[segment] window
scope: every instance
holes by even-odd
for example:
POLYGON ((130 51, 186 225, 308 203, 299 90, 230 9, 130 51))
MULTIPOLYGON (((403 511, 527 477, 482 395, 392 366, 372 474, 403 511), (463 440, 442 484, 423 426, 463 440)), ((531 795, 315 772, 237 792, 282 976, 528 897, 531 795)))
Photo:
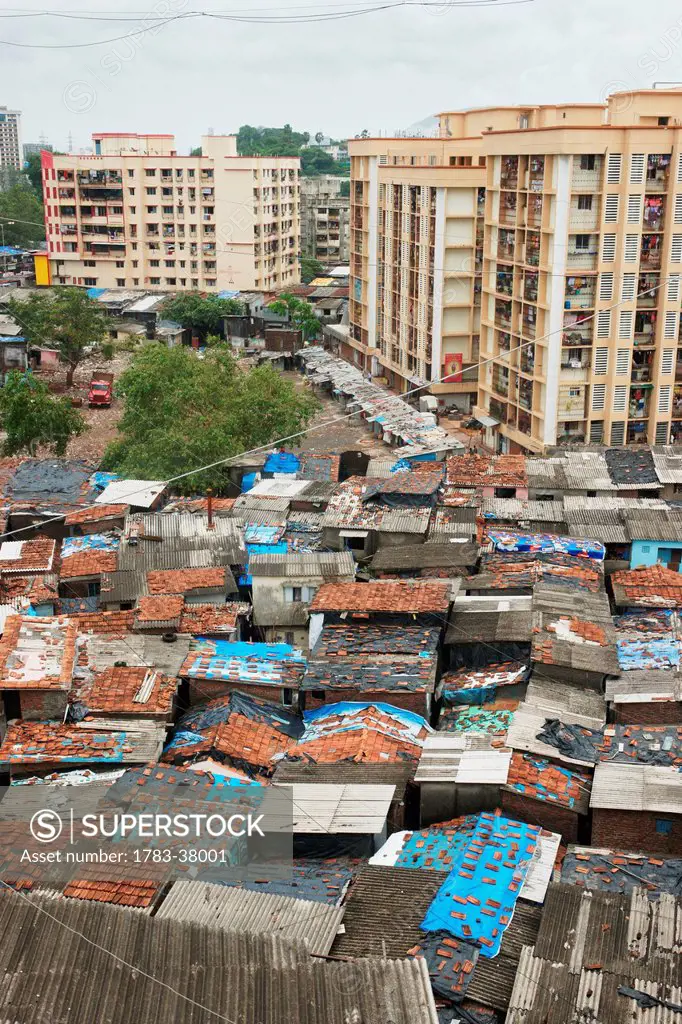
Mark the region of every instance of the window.
POLYGON ((667 116, 659 116, 657 120, 658 125, 661 126, 667 126, 669 123, 669 117, 667 116))
POLYGON ((292 706, 293 704, 294 691, 290 688, 284 688, 282 692, 282 704, 286 706, 292 706))
POLYGON ((590 234, 580 234, 576 236, 576 250, 589 250, 590 246, 590 234))
POLYGON ((96 261, 88 260, 84 260, 82 265, 89 267, 96 267, 96 261))
POLYGON ((129 194, 130 196, 134 196, 135 194, 135 188, 129 188, 129 194))
POLYGON ((130 214, 132 215, 136 215, 136 206, 130 206, 129 209, 130 214))
POLYGON ((580 169, 583 170, 593 171, 595 168, 595 155, 589 154, 591 155, 581 155, 580 160, 580 169))
POLYGON ((589 497, 595 497, 597 496, 597 492, 593 490, 587 490, 586 492, 586 496, 589 497))
POLYGON ((117 287, 124 288, 125 286, 125 278, 122 279, 117 277, 116 282, 117 287))
POLYGON ((568 393, 570 398, 578 397, 582 396, 581 395, 581 389, 579 388, 569 388, 569 392, 568 393))
POLYGON ((117 260, 115 264, 116 268, 124 268, 125 264, 125 262, 123 261, 117 260))
POLYGON ((655 830, 657 834, 666 835, 672 835, 672 821, 667 819, 659 819, 657 818, 655 822, 655 830))
POLYGON ((137 260, 133 260, 132 262, 132 266, 133 268, 137 268, 138 266, 138 262, 137 260))
POLYGON ((128 171, 128 177, 133 177, 134 175, 134 170, 130 169, 128 171))
POLYGON ((293 646, 295 641, 295 639, 293 631, 285 631, 285 641, 288 645, 293 646))
POLYGON ((83 277, 83 284, 87 286, 93 287, 97 285, 97 277, 83 277))
POLYGON ((312 697, 315 700, 325 702, 325 690, 314 690, 310 692, 312 697))
POLYGON ((150 284, 154 285, 158 285, 162 282, 161 281, 160 277, 150 277, 149 282, 150 280, 150 284))
POLYGON ((152 260, 150 260, 150 266, 155 267, 159 267, 160 265, 160 260, 156 259, 152 260))
POLYGON ((155 177, 156 175, 156 169, 152 168, 149 168, 145 169, 145 175, 148 177, 155 177))
POLYGON ((591 195, 578 195, 578 210, 592 210, 593 198, 591 195))

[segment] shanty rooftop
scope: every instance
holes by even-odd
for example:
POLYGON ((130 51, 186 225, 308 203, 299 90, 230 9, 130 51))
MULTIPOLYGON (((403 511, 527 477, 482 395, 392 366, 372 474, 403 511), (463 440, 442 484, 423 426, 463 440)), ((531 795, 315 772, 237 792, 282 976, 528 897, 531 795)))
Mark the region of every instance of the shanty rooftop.
POLYGON ((64 617, 42 618, 15 615, 8 617, 5 622, 3 635, 0 641, 0 687, 7 690, 58 689, 68 689, 72 682, 77 650, 77 629, 73 620, 64 617))
POLYGON ((0 542, 0 575, 5 576, 11 574, 23 575, 28 574, 50 572, 54 565, 56 541, 46 537, 38 537, 28 540, 13 540, 0 542))
POLYGON ((431 514, 431 505, 415 505, 407 502, 403 505, 396 503, 389 505, 372 500, 373 493, 367 489, 384 482, 354 477, 344 482, 330 499, 322 520, 322 528, 363 530, 380 532, 414 534, 425 534, 428 528, 431 514))
POLYGON ((166 677, 152 668, 145 667, 112 666, 102 672, 96 674, 90 683, 79 689, 78 698, 86 707, 89 714, 152 715, 158 714, 166 716, 171 713, 177 689, 177 681, 166 677))
POLYGON ((437 613, 444 614, 450 605, 448 584, 423 582, 397 581, 393 582, 369 583, 325 584, 319 588, 310 606, 310 612, 353 612, 366 613, 379 612, 401 614, 437 613))
POLYGON ((448 485, 456 485, 470 487, 516 487, 523 488, 527 487, 526 461, 524 456, 512 455, 497 455, 493 456, 479 455, 459 454, 448 458, 446 481, 448 485))
POLYGON ((428 569, 457 569, 461 567, 474 567, 478 558, 478 548, 476 544, 465 542, 431 542, 421 544, 402 545, 398 547, 383 547, 378 550, 372 560, 372 569, 379 571, 404 571, 428 569))
POLYGON ((678 608, 682 607, 682 574, 661 565, 642 567, 622 571, 614 572, 610 578, 616 603, 620 607, 629 605, 647 607, 678 608))
POLYGON ((74 725, 64 725, 54 722, 37 722, 19 721, 10 725, 0 748, 0 763, 11 767, 34 764, 67 764, 87 762, 130 763, 143 763, 158 757, 163 736, 155 733, 137 733, 133 731, 99 731, 74 725))
POLYGON ((590 806, 595 809, 618 810, 632 812, 658 812, 679 815, 682 804, 682 773, 675 768, 654 766, 647 764, 624 764, 605 761, 599 763, 595 769, 590 806))
POLYGON ((533 596, 533 626, 532 659, 546 665, 563 666, 590 672, 617 674, 619 670, 616 649, 616 637, 611 618, 609 602, 605 593, 572 592, 542 583, 535 588, 533 596))

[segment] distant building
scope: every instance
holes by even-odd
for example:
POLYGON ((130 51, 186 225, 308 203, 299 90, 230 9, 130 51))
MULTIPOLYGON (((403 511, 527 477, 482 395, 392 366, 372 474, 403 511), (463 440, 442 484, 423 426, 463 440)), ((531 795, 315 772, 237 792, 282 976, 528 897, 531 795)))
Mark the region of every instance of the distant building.
POLYGON ((301 179, 301 232, 302 252, 323 262, 346 262, 349 258, 350 213, 350 198, 340 196, 341 185, 346 179, 331 175, 301 179))
POLYGON ((4 106, 0 106, 0 191, 9 186, 12 176, 11 172, 20 170, 22 165, 20 137, 20 124, 21 112, 9 109, 4 106))
POLYGON ((39 155, 42 150, 49 152, 53 152, 53 145, 46 143, 32 142, 23 144, 23 152, 24 160, 27 160, 30 156, 39 155))
POLYGON ((47 243, 51 283, 106 288, 135 288, 167 290, 237 291, 241 289, 278 290, 299 282, 300 221, 299 216, 299 159, 295 157, 242 157, 237 154, 235 136, 204 136, 201 156, 178 156, 173 135, 94 134, 94 156, 42 154, 47 243))

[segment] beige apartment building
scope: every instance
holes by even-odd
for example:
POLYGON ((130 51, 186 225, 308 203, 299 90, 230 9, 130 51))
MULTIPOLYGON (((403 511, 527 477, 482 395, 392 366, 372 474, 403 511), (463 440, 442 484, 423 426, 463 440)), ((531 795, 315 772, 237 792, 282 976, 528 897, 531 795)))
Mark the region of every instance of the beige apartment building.
POLYGON ((302 250, 305 254, 316 258, 324 263, 347 263, 349 258, 350 197, 340 195, 341 185, 349 180, 337 176, 327 175, 301 178, 301 232, 302 250))
POLYGON ((680 348, 680 277, 682 273, 682 90, 649 90, 610 96, 605 106, 558 107, 550 124, 546 108, 518 109, 515 127, 486 133, 482 152, 488 158, 480 354, 487 363, 480 368, 477 411, 497 422, 488 428, 487 441, 501 452, 541 451, 552 445, 583 441, 616 445, 643 442, 666 444, 682 435, 682 355, 680 348))
POLYGON ((46 232, 50 272, 49 283, 107 288, 138 288, 148 290, 279 290, 300 281, 300 242, 299 159, 291 157, 238 157, 235 136, 203 136, 201 156, 178 156, 173 135, 103 134, 93 134, 94 155, 58 155, 42 152, 46 232))
POLYGON ((432 382, 428 390, 445 406, 455 406, 467 413, 476 402, 482 280, 486 172, 483 133, 489 129, 516 125, 516 108, 492 108, 441 115, 441 138, 350 139, 351 168, 350 283, 349 335, 343 355, 401 392, 432 382))

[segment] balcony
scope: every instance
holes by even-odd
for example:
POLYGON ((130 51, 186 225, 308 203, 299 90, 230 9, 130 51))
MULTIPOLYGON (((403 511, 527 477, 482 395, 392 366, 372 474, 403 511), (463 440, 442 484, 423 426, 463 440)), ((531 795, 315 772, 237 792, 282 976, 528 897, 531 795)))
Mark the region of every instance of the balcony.
POLYGON ((517 197, 515 193, 503 192, 500 198, 500 208, 499 219, 501 224, 515 225, 517 220, 517 197))
POLYGON ((665 200, 663 196, 647 195, 644 197, 643 232, 659 231, 663 230, 665 218, 665 200))
POLYGON ((647 193, 655 191, 659 192, 667 191, 671 158, 669 154, 652 154, 648 156, 645 188, 647 193))
POLYGON ((541 196, 531 195, 528 199, 526 210, 526 224, 529 226, 540 227, 542 223, 543 201, 541 196))
POLYGON ((585 387, 579 385, 560 388, 558 399, 557 412, 558 420, 575 422, 585 420, 586 416, 586 391, 585 387))
POLYGON ((637 287, 637 308, 644 307, 642 308, 654 307, 658 305, 660 290, 660 274, 654 273, 645 273, 639 275, 637 287))
POLYGON ((589 379, 590 369, 589 351, 587 354, 582 350, 563 349, 560 363, 561 371, 561 381, 570 382, 585 382, 589 379))
POLYGON ((672 415, 672 419, 682 420, 682 385, 675 385, 673 392, 672 415))
POLYGON ((597 240, 596 236, 588 235, 569 235, 569 241, 567 255, 567 268, 572 269, 591 270, 596 268, 598 255, 597 240))
POLYGON ((576 191, 597 192, 601 189, 602 157, 597 154, 585 154, 573 157, 573 169, 571 183, 572 190, 576 191))
POLYGON ((635 317, 634 338, 634 345, 637 347, 646 347, 655 345, 655 340, 657 317, 657 311, 636 311, 635 317))
POLYGON ((564 304, 566 309, 590 309, 594 307, 595 289, 595 280, 593 278, 571 276, 566 278, 565 296, 565 300, 564 304))
POLYGON ((538 298, 538 274, 528 273, 524 274, 523 289, 523 296, 525 300, 532 302, 537 302, 538 298))
POLYGON ((502 161, 500 185, 501 189, 516 189, 518 186, 518 157, 503 157, 502 161))
POLYGON ((593 320, 589 320, 582 322, 578 322, 582 319, 576 314, 564 314, 562 342, 563 346, 579 347, 591 346, 593 334, 593 320))
POLYGON ((78 177, 78 182, 80 186, 95 187, 109 187, 113 185, 122 185, 122 174, 111 171, 92 171, 90 172, 79 172, 78 177))
POLYGON ((506 404, 492 397, 489 401, 488 409, 490 416, 496 419, 501 423, 507 423, 508 409, 506 404))
POLYGON ((518 378, 518 404, 521 409, 531 411, 533 404, 533 382, 526 380, 523 378, 518 378))
POLYGON ((511 335, 506 332, 498 332, 497 336, 498 348, 500 353, 509 352, 511 349, 511 335))
POLYGON ((496 291, 501 294, 512 296, 513 292, 513 272, 498 271, 496 277, 496 291))
POLYGON ((495 306, 495 314, 494 321, 496 326, 504 330, 508 330, 511 329, 511 302, 506 302, 498 300, 495 306))
POLYGON ((662 260, 663 235, 659 234, 644 234, 641 241, 640 266, 650 269, 660 269, 662 260))
POLYGON ((569 214, 569 233, 591 233, 597 231, 599 224, 599 205, 597 197, 586 195, 572 196, 569 214))
POLYGON ((532 418, 527 412, 519 411, 518 416, 518 431, 528 436, 532 436, 532 418))
POLYGON ((529 345, 521 349, 520 354, 520 370, 524 373, 532 376, 535 370, 535 345, 529 345))
POLYGON ((648 419, 650 408, 650 400, 652 385, 632 385, 630 392, 630 397, 628 409, 628 414, 629 420, 637 420, 648 419))
POLYGON ((533 307, 524 307, 521 323, 522 325, 522 334, 528 338, 535 338, 536 334, 537 318, 537 310, 533 307))

